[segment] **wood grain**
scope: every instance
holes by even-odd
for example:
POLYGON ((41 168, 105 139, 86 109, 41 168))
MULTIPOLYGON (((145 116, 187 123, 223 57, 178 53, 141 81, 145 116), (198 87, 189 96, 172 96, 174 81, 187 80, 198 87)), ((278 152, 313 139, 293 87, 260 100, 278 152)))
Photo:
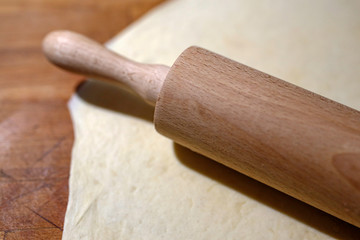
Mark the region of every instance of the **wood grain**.
POLYGON ((360 221, 360 112, 284 81, 201 48, 191 47, 182 54, 171 68, 162 88, 156 105, 154 121, 156 129, 162 134, 172 139, 176 142, 300 200, 359 227, 360 221))
POLYGON ((169 70, 167 66, 155 64, 145 64, 136 62, 126 58, 106 48, 102 45, 83 35, 74 32, 62 30, 49 33, 45 38, 43 42, 43 51, 48 60, 61 68, 90 77, 118 83, 124 88, 132 91, 137 94, 150 104, 155 105, 157 99, 164 80, 169 70))
POLYGON ((61 71, 47 62, 41 51, 41 41, 48 32, 58 29, 67 29, 83 33, 103 43, 162 0, 127 0, 123 1, 107 0, 102 1, 92 0, 85 1, 67 0, 55 0, 51 1, 39 0, 1 0, 0 11, 0 142, 0 239, 60 239, 62 230, 68 195, 68 184, 70 157, 73 140, 72 126, 66 105, 69 98, 78 84, 82 81, 82 77, 61 71))

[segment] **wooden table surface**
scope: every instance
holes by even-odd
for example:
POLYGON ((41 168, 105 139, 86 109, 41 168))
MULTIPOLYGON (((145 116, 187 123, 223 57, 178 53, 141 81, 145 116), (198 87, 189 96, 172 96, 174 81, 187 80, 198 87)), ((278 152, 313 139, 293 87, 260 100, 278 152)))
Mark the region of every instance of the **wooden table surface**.
POLYGON ((59 29, 68 29, 82 33, 102 42, 109 39, 162 0, 50 0, 0 0, 0 239, 60 239, 62 234, 64 217, 67 203, 69 170, 73 140, 73 131, 69 113, 67 109, 67 102, 76 87, 84 78, 64 72, 52 66, 46 61, 41 52, 41 41, 48 31, 59 29))

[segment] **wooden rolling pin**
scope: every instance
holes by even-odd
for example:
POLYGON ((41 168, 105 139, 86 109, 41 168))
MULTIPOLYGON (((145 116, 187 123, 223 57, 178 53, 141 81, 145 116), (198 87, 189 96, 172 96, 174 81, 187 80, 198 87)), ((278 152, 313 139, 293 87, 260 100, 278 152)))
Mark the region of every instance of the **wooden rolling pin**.
POLYGON ((67 31, 59 31, 48 34, 43 43, 43 50, 50 61, 63 68, 92 77, 121 82, 124 86, 133 90, 151 104, 155 105, 155 115, 154 119, 156 130, 178 143, 277 189, 354 225, 360 228, 360 112, 269 75, 198 47, 190 47, 182 53, 171 68, 161 65, 148 65, 136 63, 106 49, 101 45, 81 35, 67 31))

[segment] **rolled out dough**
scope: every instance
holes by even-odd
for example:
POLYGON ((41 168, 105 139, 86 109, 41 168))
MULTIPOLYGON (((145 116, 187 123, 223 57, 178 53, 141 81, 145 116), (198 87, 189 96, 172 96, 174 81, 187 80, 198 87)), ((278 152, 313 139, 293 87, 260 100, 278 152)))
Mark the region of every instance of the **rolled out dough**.
MULTIPOLYGON (((134 96, 116 87, 95 81, 89 80, 81 86, 69 103, 75 131, 75 142, 72 155, 69 202, 66 214, 63 239, 312 239, 329 239, 333 238, 354 239, 360 235, 359 229, 337 219, 195 153, 175 144, 155 131, 152 122, 153 109, 134 96)), ((360 5, 358 1, 340 1, 332 0, 306 1, 186 0, 174 0, 162 5, 151 12, 110 41, 108 47, 130 58, 141 62, 171 64, 184 49, 191 45, 198 45, 353 107, 360 110, 360 17, 360 5)))

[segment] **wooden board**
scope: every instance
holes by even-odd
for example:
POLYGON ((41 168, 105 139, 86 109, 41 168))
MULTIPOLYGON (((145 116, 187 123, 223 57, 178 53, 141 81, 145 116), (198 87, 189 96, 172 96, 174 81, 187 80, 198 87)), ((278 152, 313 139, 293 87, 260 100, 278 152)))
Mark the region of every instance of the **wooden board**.
POLYGON ((77 85, 82 81, 82 77, 64 72, 52 66, 46 61, 41 52, 41 41, 47 32, 57 29, 69 29, 89 36, 100 42, 104 42, 154 6, 158 4, 164 0, 131 0, 119 1, 107 0, 103 1, 91 0, 87 1, 65 0, 46 1, 42 0, 1 0, 0 13, 0 144, 0 239, 60 239, 62 234, 64 216, 68 197, 68 186, 69 168, 73 138, 72 125, 66 104, 77 85))

